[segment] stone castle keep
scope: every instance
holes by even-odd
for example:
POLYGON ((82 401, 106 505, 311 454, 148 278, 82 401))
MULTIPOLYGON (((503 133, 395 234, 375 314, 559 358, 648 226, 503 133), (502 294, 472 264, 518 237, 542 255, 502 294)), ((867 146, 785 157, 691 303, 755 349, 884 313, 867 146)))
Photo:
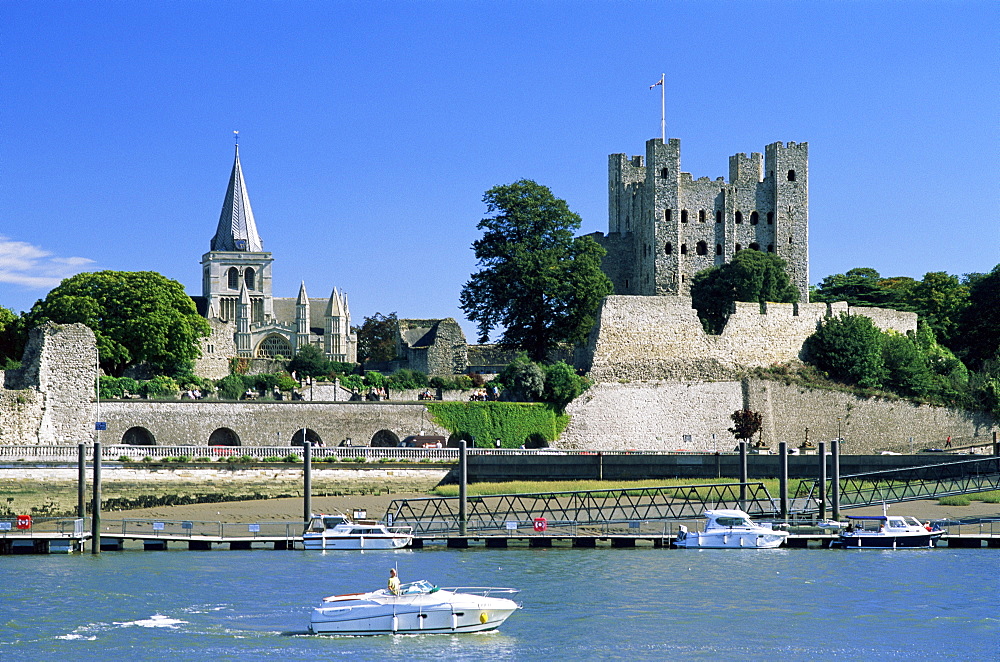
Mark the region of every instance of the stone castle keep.
POLYGON ((729 181, 693 177, 680 169, 680 140, 647 140, 645 156, 609 155, 609 232, 590 235, 608 251, 602 266, 614 285, 616 295, 688 295, 694 273, 726 263, 740 250, 753 249, 776 254, 788 261, 791 281, 799 289, 801 302, 808 302, 808 143, 778 142, 766 146, 765 153, 737 154, 729 158, 729 181))

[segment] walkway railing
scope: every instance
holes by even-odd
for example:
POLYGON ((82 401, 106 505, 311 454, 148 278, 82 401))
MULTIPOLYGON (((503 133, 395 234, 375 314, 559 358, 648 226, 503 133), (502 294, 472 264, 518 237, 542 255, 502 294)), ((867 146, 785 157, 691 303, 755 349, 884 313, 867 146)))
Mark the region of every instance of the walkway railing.
MULTIPOLYGON (((716 508, 739 508, 754 516, 775 516, 773 501, 762 482, 746 483, 741 499, 741 484, 737 483, 620 489, 477 496, 467 498, 467 531, 503 531, 513 524, 530 528, 536 518, 543 518, 555 524, 572 523, 576 526, 599 526, 640 522, 700 518, 705 510, 716 508)), ((395 524, 412 526, 417 534, 441 534, 456 533, 460 528, 459 497, 433 497, 429 498, 395 500, 390 503, 386 516, 395 524)))
MULTIPOLYGON (((282 458, 294 454, 301 460, 304 449, 300 446, 166 446, 102 445, 102 461, 115 461, 124 456, 135 462, 148 458, 155 460, 184 457, 191 462, 205 457, 211 462, 240 458, 259 460, 267 458, 282 458)), ((429 460, 449 462, 458 461, 458 450, 448 448, 430 449, 358 446, 360 447, 312 447, 313 462, 332 457, 340 461, 356 461, 361 458, 368 462, 376 462, 383 459, 412 461, 429 460)), ((8 461, 77 462, 78 446, 40 446, 0 446, 0 462, 8 461)), ((88 445, 84 448, 88 460, 93 458, 93 447, 88 445)))

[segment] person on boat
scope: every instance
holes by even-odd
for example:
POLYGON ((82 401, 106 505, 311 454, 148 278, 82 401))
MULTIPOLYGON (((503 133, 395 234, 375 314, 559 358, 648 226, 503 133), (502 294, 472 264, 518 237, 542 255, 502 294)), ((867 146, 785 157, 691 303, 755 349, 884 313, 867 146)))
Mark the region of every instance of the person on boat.
POLYGON ((394 595, 400 595, 400 581, 397 572, 395 568, 390 568, 389 574, 388 585, 388 590, 394 595))

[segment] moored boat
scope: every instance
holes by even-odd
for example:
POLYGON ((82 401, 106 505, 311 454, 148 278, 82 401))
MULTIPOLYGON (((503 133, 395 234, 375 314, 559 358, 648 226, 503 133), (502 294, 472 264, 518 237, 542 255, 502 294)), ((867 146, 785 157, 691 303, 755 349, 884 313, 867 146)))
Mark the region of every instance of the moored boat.
POLYGON ((459 633, 493 630, 502 624, 520 605, 511 599, 519 591, 507 588, 465 587, 439 588, 424 580, 401 584, 397 593, 382 589, 370 592, 326 597, 312 612, 309 631, 314 634, 368 635, 384 634, 459 633))
POLYGON ((342 515, 314 515, 302 536, 304 548, 308 550, 351 550, 398 549, 409 545, 412 540, 412 527, 389 527, 375 520, 365 519, 352 520, 342 515))
POLYGON ((933 547, 944 532, 932 529, 915 518, 908 516, 887 515, 884 510, 883 515, 870 516, 848 515, 848 526, 839 534, 838 545, 844 548, 902 548, 933 547))
POLYGON ((733 509, 717 509, 705 511, 706 523, 703 531, 688 531, 687 527, 681 526, 674 543, 677 547, 690 548, 715 548, 754 549, 775 548, 781 546, 789 535, 787 531, 776 530, 753 522, 747 513, 733 509))

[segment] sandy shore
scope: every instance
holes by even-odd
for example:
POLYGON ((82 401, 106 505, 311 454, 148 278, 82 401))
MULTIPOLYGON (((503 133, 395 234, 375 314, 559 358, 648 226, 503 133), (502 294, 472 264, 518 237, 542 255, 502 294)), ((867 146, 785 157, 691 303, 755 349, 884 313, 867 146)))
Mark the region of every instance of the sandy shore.
MULTIPOLYGON (((126 511, 119 511, 103 514, 106 519, 134 518, 176 520, 240 522, 269 521, 301 521, 303 514, 303 504, 300 498, 278 498, 274 499, 158 507, 126 511)), ((939 505, 937 500, 923 500, 890 505, 890 513, 913 516, 921 520, 958 519, 977 517, 1000 519, 1000 504, 989 504, 974 500, 969 506, 951 506, 939 505)), ((369 517, 382 518, 393 500, 426 497, 426 493, 394 493, 383 495, 351 495, 331 497, 313 497, 312 502, 313 512, 333 513, 341 512, 349 515, 356 508, 367 510, 369 517)), ((881 514, 881 505, 865 508, 842 510, 840 514, 881 514)))

